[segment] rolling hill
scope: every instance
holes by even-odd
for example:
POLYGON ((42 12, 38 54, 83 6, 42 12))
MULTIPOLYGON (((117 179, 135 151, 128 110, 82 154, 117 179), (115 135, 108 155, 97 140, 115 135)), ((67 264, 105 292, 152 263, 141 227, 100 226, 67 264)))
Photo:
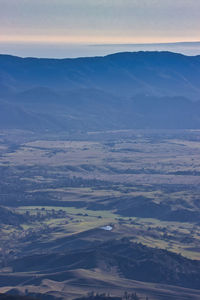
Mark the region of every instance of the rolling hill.
MULTIPOLYGON (((106 273, 114 273, 118 276, 133 280, 181 286, 187 288, 199 289, 200 265, 199 261, 194 261, 183 257, 165 250, 149 248, 140 244, 135 244, 126 239, 119 240, 111 240, 94 247, 90 246, 89 248, 59 253, 53 253, 37 254, 20 258, 10 262, 8 266, 12 268, 12 275, 27 274, 30 278, 30 282, 39 284, 43 279, 48 279, 60 281, 68 280, 68 271, 81 269, 86 270, 99 270, 106 273), (35 278, 33 275, 29 276, 29 274, 39 274, 35 278)), ((3 284, 6 285, 4 276, 1 276, 3 284)))

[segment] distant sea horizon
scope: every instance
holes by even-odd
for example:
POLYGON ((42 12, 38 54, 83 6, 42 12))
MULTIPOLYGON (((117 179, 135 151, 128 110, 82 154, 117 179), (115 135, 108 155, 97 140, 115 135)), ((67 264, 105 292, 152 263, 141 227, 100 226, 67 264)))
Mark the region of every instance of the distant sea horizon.
POLYGON ((168 51, 182 54, 191 56, 200 55, 200 40, 195 42, 185 42, 163 43, 157 43, 135 44, 81 44, 41 43, 10 43, 0 42, 0 54, 5 54, 18 56, 23 57, 53 58, 73 58, 84 57, 103 56, 115 53, 122 52, 154 51, 168 51))

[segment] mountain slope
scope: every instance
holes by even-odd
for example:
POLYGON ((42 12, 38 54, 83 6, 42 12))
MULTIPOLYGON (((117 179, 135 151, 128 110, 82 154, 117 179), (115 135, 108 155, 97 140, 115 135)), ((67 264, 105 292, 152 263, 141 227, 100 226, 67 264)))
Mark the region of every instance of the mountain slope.
POLYGON ((120 240, 112 240, 101 244, 97 247, 91 247, 87 249, 67 252, 46 254, 41 254, 24 257, 10 262, 8 266, 12 267, 14 274, 18 274, 22 272, 36 272, 36 274, 40 274, 40 280, 47 278, 53 280, 62 281, 68 279, 68 271, 80 269, 90 270, 94 270, 98 269, 102 272, 113 273, 113 271, 118 273, 118 276, 125 278, 134 280, 182 286, 186 288, 190 288, 199 289, 200 283, 200 263, 183 257, 174 253, 164 250, 150 248, 139 244, 135 244, 126 239, 120 240))
POLYGON ((195 100, 200 100, 200 56, 193 57, 167 52, 138 52, 136 53, 120 53, 101 57, 70 59, 48 59, 22 58, 4 55, 0 55, 0 128, 18 128, 28 130, 48 130, 52 131, 81 130, 131 129, 136 128, 171 129, 200 129, 200 102, 195 100))
POLYGON ((11 128, 15 128, 27 130, 40 131, 48 130, 52 131, 77 130, 104 130, 148 128, 159 129, 200 129, 200 102, 192 102, 185 98, 181 97, 157 97, 141 95, 130 98, 117 97, 100 90, 90 89, 81 89, 59 93, 49 90, 47 91, 41 88, 36 88, 18 94, 10 100, 4 101, 0 101, 0 128, 6 129, 11 128), (43 90, 41 94, 37 91, 43 90))
POLYGON ((168 52, 139 52, 135 53, 120 53, 102 57, 68 59, 48 59, 22 58, 4 55, 0 55, 0 83, 11 86, 16 89, 21 90, 38 86, 53 87, 60 90, 83 88, 95 88, 125 96, 132 96, 139 93, 161 96, 186 96, 190 98, 199 100, 200 84, 200 56, 192 57, 182 55, 168 52))

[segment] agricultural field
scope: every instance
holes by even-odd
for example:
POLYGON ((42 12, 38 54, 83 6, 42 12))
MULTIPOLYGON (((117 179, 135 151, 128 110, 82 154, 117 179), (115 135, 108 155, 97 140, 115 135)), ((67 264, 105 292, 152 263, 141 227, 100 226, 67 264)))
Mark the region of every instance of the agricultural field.
MULTIPOLYGON (((34 269, 29 273, 36 279, 25 278, 23 269, 14 273, 15 265, 11 262, 36 255, 48 255, 69 251, 85 251, 99 245, 107 250, 109 243, 128 239, 132 244, 148 247, 154 251, 168 251, 191 261, 200 261, 200 147, 200 132, 188 130, 173 131, 141 130, 113 131, 52 135, 48 133, 42 135, 25 132, 1 132, 0 139, 0 257, 1 268, 0 276, 4 282, 0 288, 0 292, 4 292, 19 285, 33 292, 36 285, 40 285, 41 294, 44 290, 44 281, 37 282, 37 275, 42 270, 34 269), (7 278, 12 275, 14 284, 10 286, 7 278), (23 284, 26 280, 30 281, 29 285, 23 284)), ((166 299, 167 289, 163 287, 163 296, 159 296, 155 286, 148 282, 146 290, 142 290, 140 277, 130 277, 125 271, 121 270, 124 275, 121 289, 117 289, 118 276, 117 269, 113 266, 101 268, 82 264, 83 260, 78 266, 72 265, 66 271, 68 275, 62 275, 65 280, 79 276, 88 282, 88 287, 92 286, 91 282, 94 277, 97 283, 103 278, 108 278, 113 294, 118 295, 127 287, 128 280, 139 280, 132 286, 144 296, 151 294, 152 299, 159 300, 166 299)), ((64 290, 69 289, 68 298, 80 295, 74 293, 73 286, 68 281, 65 287, 63 281, 59 279, 55 288, 56 296, 61 295, 64 290)), ((46 283, 46 290, 53 295, 49 289, 50 281, 56 279, 50 274, 46 283)), ((198 299, 199 295, 194 289, 192 299, 198 299)), ((81 294, 88 290, 79 286, 80 290, 76 289, 81 294)), ((159 285, 163 281, 154 281, 159 285)), ((181 280, 177 285, 181 288, 181 280)), ((188 288, 196 288, 190 284, 188 288)), ((168 282, 173 286, 173 280, 168 282)))

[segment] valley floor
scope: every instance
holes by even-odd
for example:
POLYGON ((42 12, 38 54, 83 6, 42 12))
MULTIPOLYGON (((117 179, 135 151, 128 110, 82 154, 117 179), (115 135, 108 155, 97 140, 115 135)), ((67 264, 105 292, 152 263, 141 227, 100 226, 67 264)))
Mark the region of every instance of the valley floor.
POLYGON ((136 291, 141 297, 157 300, 172 299, 199 299, 198 281, 200 277, 200 205, 199 198, 200 186, 200 140, 199 131, 160 131, 124 130, 126 131, 92 132, 69 135, 63 132, 59 136, 46 133, 45 135, 19 131, 4 131, 0 132, 0 255, 1 268, 0 273, 0 292, 17 291, 33 294, 44 293, 50 296, 71 299, 86 294, 92 290, 96 292, 107 292, 120 297, 125 291, 132 292, 136 291), (125 238, 134 245, 144 245, 153 249, 152 255, 159 264, 144 256, 149 265, 139 266, 149 271, 152 267, 157 268, 157 275, 146 277, 124 270, 121 266, 123 259, 127 257, 127 266, 134 263, 128 253, 121 255, 121 247, 126 244, 125 238), (52 269, 52 264, 57 262, 54 256, 68 255, 79 250, 83 258, 72 263, 65 259, 58 269, 52 269), (105 249, 113 241, 119 241, 117 257, 106 254, 109 259, 101 259, 105 249), (43 269, 35 264, 37 255, 45 255, 46 264, 43 269), (103 247, 103 251, 87 257, 89 249, 98 249, 103 247), (195 274, 197 279, 189 281, 190 272, 195 274), (166 271, 161 261, 160 254, 166 261, 166 271), (112 230, 103 230, 104 226, 110 226, 112 230), (19 269, 17 263, 18 259, 21 263, 19 269), (160 249, 167 252, 155 252, 160 249), (173 268, 177 275, 173 276, 173 268), (174 253, 175 257, 168 253, 174 253))

